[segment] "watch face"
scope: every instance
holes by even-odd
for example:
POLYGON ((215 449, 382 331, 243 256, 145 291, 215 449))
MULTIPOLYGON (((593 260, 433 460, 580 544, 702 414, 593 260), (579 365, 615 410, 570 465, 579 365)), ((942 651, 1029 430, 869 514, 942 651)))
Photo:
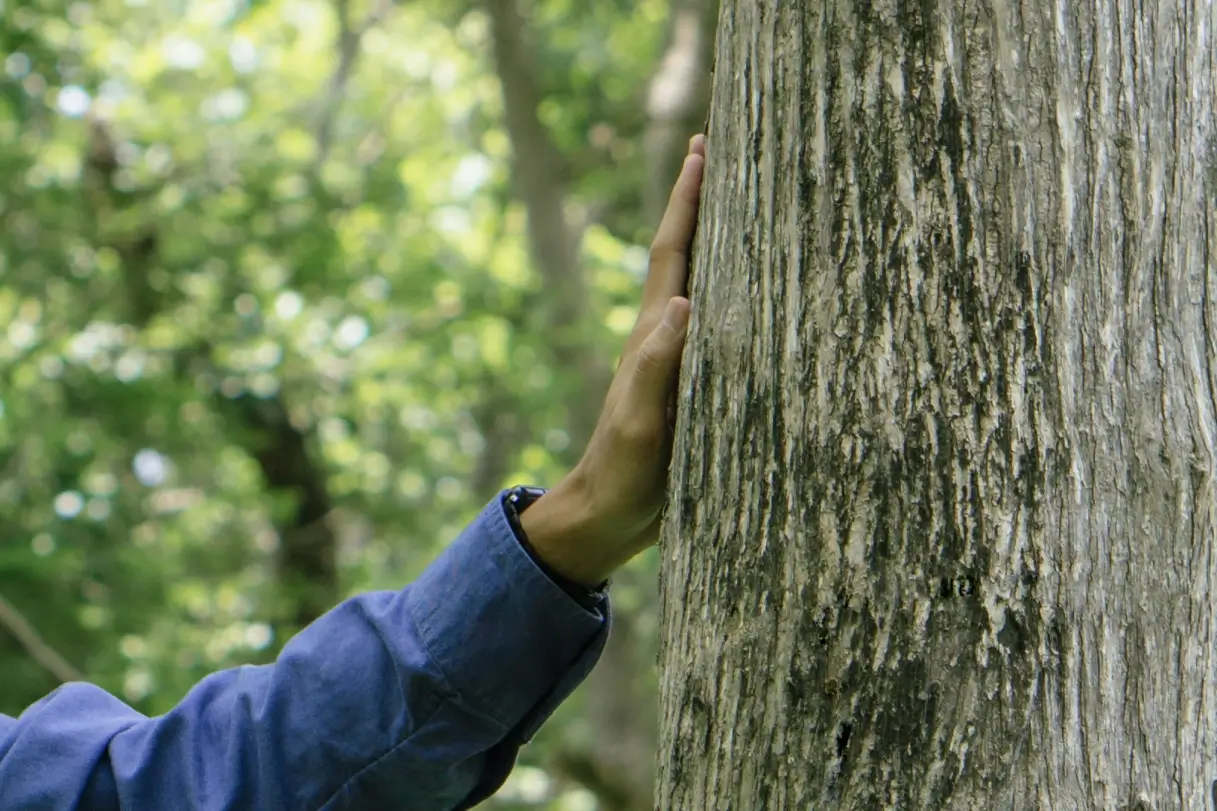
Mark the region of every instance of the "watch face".
POLYGON ((547 492, 545 488, 533 486, 518 486, 509 492, 508 498, 518 512, 522 512, 534 503, 547 492))

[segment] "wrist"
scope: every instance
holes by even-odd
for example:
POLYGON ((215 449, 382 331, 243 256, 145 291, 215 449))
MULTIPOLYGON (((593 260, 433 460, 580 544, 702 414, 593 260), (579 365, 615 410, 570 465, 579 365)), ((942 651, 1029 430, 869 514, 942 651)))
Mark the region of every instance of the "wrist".
POLYGON ((611 539, 596 520, 592 500, 581 475, 576 470, 542 496, 520 515, 520 522, 532 550, 544 564, 565 578, 589 589, 599 588, 621 563, 613 558, 611 539))

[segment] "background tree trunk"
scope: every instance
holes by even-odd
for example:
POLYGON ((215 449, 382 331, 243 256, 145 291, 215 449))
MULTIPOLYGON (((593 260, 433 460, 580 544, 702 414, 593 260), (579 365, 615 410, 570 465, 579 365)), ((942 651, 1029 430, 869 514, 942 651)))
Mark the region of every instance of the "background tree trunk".
POLYGON ((1217 529, 1217 119, 1217 12, 1208 0, 1174 0, 1158 4, 980 0, 725 0, 720 18, 705 200, 691 293, 695 301, 664 545, 659 809, 1212 809, 1217 785, 1217 664, 1214 619, 1217 529))
POLYGON ((647 124, 643 140, 649 181, 643 192, 645 218, 648 223, 659 223, 671 192, 673 178, 677 177, 688 150, 689 139, 704 129, 711 86, 715 25, 718 15, 719 0, 671 0, 666 47, 653 75, 647 93, 647 124))
MULTIPOLYGON (((572 398, 566 429, 570 439, 565 461, 572 466, 578 461, 596 425, 612 375, 609 359, 598 354, 591 340, 589 291, 580 257, 582 229, 566 216, 565 158, 538 116, 540 97, 528 27, 516 0, 487 0, 494 54, 502 91, 506 126, 513 148, 513 182, 527 210, 529 246, 534 263, 546 285, 554 360, 558 366, 581 370, 583 380, 572 398)), ((646 643, 638 619, 649 606, 617 601, 612 632, 600 663, 584 687, 586 714, 594 736, 569 734, 551 765, 558 774, 576 781, 595 794, 601 811, 643 811, 654 796, 654 754, 656 745, 655 698, 645 679, 654 656, 639 656, 646 643)), ((675 4, 668 48, 652 82, 650 95, 655 116, 647 132, 648 166, 669 191, 692 132, 676 139, 673 133, 687 118, 704 113, 706 92, 698 80, 704 73, 705 37, 698 37, 709 0, 684 0, 675 4), (664 83, 664 69, 679 72, 664 83), (679 157, 671 164, 673 149, 679 157)), ((616 591, 637 585, 638 574, 626 570, 616 578, 616 591)), ((653 183, 643 192, 646 207, 654 197, 653 183)))

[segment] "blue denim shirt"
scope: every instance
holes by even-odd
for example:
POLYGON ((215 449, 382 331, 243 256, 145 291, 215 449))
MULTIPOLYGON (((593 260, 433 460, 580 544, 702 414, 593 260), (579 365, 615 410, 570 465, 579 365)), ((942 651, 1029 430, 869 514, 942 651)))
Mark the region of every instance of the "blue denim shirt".
POLYGON ((547 577, 516 540, 497 498, 413 584, 397 592, 368 593, 345 601, 289 641, 273 665, 241 667, 207 676, 168 714, 148 719, 97 687, 81 683, 66 684, 13 719, 0 714, 0 811, 166 811, 170 809, 334 811, 449 811, 469 808, 496 790, 513 767, 516 753, 592 668, 605 643, 609 622, 608 601, 589 611, 547 577))

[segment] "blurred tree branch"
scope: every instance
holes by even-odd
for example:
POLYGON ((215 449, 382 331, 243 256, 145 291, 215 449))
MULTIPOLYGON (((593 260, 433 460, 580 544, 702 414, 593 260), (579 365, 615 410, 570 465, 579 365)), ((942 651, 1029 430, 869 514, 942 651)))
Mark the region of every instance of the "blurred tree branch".
POLYGON ((134 229, 122 226, 119 212, 132 203, 118 201, 114 192, 116 176, 120 168, 116 143, 108 123, 100 117, 90 116, 87 121, 88 131, 87 151, 84 163, 83 183, 88 206, 91 210, 94 236, 97 243, 112 248, 120 256, 125 291, 126 317, 135 326, 144 327, 158 311, 160 297, 152 284, 148 268, 154 260, 158 247, 158 236, 154 227, 144 224, 134 229))
POLYGON ((580 259, 581 232, 570 223, 566 215, 565 159, 538 117, 539 98, 524 22, 515 0, 488 0, 494 58, 500 81, 506 124, 513 151, 512 181, 526 208, 529 251, 550 295, 548 306, 549 325, 553 336, 552 350, 559 367, 583 370, 583 383, 571 406, 569 424, 571 460, 581 454, 596 425, 613 370, 595 348, 586 329, 591 310, 580 259))
POLYGON ((334 0, 334 12, 337 19, 338 29, 336 44, 337 54, 337 65, 330 79, 327 92, 320 106, 315 136, 318 152, 317 165, 323 164, 331 148, 333 132, 338 110, 359 56, 361 41, 366 28, 355 29, 351 22, 350 0, 334 0))
POLYGON ((324 163, 332 147, 333 131, 339 109, 358 61, 363 39, 367 32, 384 21, 400 0, 382 0, 357 27, 351 18, 351 0, 334 0, 334 12, 337 20, 338 30, 335 45, 337 53, 337 64, 328 84, 328 89, 318 109, 315 138, 318 149, 317 165, 324 163))
POLYGON ((0 596, 0 623, 23 647, 32 659, 61 682, 81 681, 84 677, 67 660, 46 642, 41 637, 22 613, 2 596, 0 596))

